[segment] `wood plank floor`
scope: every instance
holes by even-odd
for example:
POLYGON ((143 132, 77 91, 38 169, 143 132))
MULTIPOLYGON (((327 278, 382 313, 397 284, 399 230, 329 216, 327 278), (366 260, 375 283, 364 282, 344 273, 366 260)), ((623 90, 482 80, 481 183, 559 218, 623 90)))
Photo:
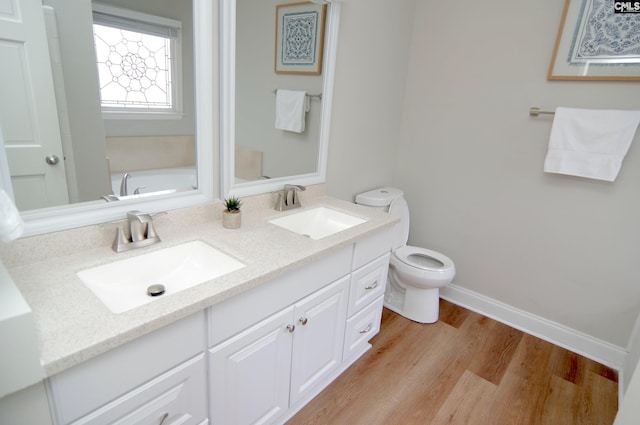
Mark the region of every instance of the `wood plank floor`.
POLYGON ((440 320, 435 324, 423 325, 408 320, 386 309, 383 313, 382 330, 371 342, 374 347, 289 421, 286 425, 363 425, 460 424, 515 425, 519 424, 564 425, 612 425, 617 410, 618 388, 616 371, 537 338, 445 301, 441 301, 440 320))

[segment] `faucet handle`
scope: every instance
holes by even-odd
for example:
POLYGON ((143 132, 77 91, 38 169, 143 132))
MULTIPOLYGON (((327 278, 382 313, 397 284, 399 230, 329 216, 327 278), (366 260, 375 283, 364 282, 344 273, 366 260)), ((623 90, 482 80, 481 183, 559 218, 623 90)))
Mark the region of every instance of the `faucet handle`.
POLYGON ((153 221, 152 220, 152 216, 148 213, 144 213, 140 211, 137 210, 127 211, 127 218, 130 223, 133 222, 137 221, 141 223, 145 223, 153 221))
POLYGON ((121 227, 117 227, 116 232, 116 236, 114 240, 112 245, 112 249, 116 252, 120 252, 124 250, 124 246, 129 243, 130 243, 129 238, 126 237, 124 231, 121 227))
POLYGON ((157 238, 159 241, 159 237, 156 232, 155 229, 153 222, 148 222, 147 225, 146 234, 146 238, 148 239, 152 239, 157 238))
POLYGON ((285 191, 283 190, 281 191, 272 192, 272 193, 277 195, 278 197, 274 209, 278 211, 283 211, 284 207, 284 205, 285 191))
POLYGON ((286 184, 284 186, 284 190, 287 191, 292 189, 295 190, 305 191, 306 189, 306 187, 302 185, 298 185, 286 184))
POLYGON ((298 185, 285 184, 284 187, 285 205, 291 208, 297 207, 301 206, 299 198, 298 192, 306 190, 306 186, 298 185))

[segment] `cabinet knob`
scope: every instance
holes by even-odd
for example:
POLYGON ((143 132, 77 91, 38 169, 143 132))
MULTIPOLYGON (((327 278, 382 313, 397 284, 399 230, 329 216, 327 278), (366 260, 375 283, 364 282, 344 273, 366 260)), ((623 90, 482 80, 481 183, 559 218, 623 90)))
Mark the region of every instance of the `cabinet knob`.
POLYGON ((307 324, 308 320, 306 317, 303 317, 299 318, 300 325, 301 323, 303 326, 307 324))
POLYGON ((376 280, 371 284, 365 287, 364 289, 367 290, 375 289, 378 285, 378 281, 376 280))
POLYGON ((290 324, 288 325, 287 325, 286 329, 291 333, 295 331, 295 325, 290 324))
POLYGON ((359 331, 360 334, 365 334, 371 331, 372 329, 372 325, 370 322, 367 327, 364 329, 359 331))

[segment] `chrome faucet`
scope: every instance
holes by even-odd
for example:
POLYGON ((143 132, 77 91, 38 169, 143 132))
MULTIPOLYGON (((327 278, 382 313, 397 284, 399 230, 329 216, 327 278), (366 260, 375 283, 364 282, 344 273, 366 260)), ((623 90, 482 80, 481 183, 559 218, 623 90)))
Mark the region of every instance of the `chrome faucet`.
POLYGON ((301 185, 295 185, 285 184, 282 191, 276 192, 278 195, 278 199, 275 206, 275 210, 282 211, 294 208, 298 208, 302 206, 301 205, 298 194, 299 191, 303 191, 307 188, 301 185))
POLYGON ((120 187, 120 196, 127 196, 128 194, 128 179, 132 176, 128 173, 124 173, 122 179, 120 187))
POLYGON ((112 249, 117 252, 126 251, 132 249, 144 247, 157 243, 161 241, 155 230, 152 215, 135 210, 127 212, 127 223, 124 229, 119 227, 116 233, 116 237, 113 242, 112 249))

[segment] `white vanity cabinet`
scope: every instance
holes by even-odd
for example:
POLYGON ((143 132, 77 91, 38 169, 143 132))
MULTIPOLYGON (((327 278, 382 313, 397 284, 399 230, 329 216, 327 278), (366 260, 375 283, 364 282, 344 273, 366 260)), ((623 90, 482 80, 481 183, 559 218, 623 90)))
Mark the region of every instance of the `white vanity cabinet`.
POLYGON ((296 303, 210 350, 211 396, 212 424, 263 424, 272 423, 286 412, 290 404, 295 404, 317 389, 340 370, 348 285, 347 276, 296 303))
POLYGON ((231 425, 283 423, 323 389, 370 347, 368 342, 379 330, 391 241, 391 230, 387 229, 315 261, 302 268, 209 308, 209 355, 211 420, 213 425, 231 425))
POLYGON ((274 423, 287 414, 294 403, 302 403, 316 394, 341 371, 349 283, 353 252, 352 246, 347 246, 289 273, 211 307, 208 313, 209 325, 210 399, 212 424, 231 425, 235 424, 274 423))
POLYGON ((203 425, 208 423, 205 347, 205 322, 203 312, 188 317, 49 378, 48 383, 56 425, 105 424, 174 424, 203 425))

